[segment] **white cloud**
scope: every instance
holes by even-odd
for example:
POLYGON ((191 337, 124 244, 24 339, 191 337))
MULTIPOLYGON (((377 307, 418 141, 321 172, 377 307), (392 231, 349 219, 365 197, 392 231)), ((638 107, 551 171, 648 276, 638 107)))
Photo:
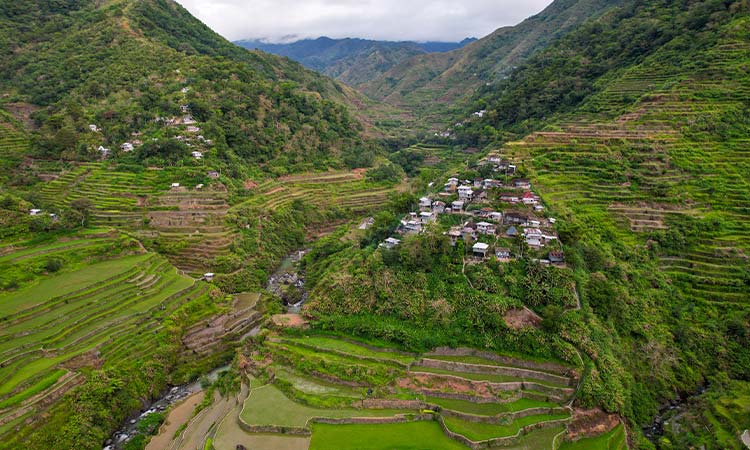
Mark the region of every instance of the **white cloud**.
POLYGON ((503 26, 516 24, 528 17, 541 11, 552 0, 311 0, 176 0, 216 31, 231 40, 264 38, 274 41, 325 36, 334 38, 355 37, 386 40, 455 41, 468 37, 482 37, 503 26))

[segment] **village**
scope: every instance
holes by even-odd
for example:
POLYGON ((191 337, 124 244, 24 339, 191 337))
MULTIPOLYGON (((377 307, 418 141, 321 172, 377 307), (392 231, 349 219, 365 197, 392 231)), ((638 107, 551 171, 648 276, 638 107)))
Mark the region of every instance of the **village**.
POLYGON ((543 264, 564 266, 564 255, 558 233, 553 229, 557 219, 545 216, 545 208, 528 179, 515 177, 517 166, 494 152, 478 162, 479 167, 489 166, 491 171, 507 181, 488 178, 477 178, 473 180, 460 180, 457 175, 447 179, 441 190, 419 198, 419 209, 403 217, 394 233, 399 236, 386 239, 380 246, 386 249, 393 249, 401 244, 403 238, 410 235, 433 231, 441 232, 448 237, 453 247, 463 241, 469 257, 468 263, 479 263, 492 259, 502 262, 508 262, 523 256, 533 257, 543 264))

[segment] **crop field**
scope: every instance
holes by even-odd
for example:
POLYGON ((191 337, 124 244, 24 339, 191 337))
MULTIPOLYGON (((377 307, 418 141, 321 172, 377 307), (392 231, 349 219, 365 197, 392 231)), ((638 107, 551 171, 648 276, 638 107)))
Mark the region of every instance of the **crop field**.
MULTIPOLYGON (((260 349, 264 361, 272 358, 273 364, 260 367, 261 373, 272 373, 269 383, 251 390, 237 418, 244 427, 226 426, 226 418, 213 439, 224 448, 232 448, 233 444, 272 442, 279 448, 306 448, 308 438, 310 449, 449 449, 468 448, 460 439, 451 439, 451 432, 475 442, 498 439, 492 444, 515 449, 552 448, 552 440, 563 434, 572 418, 572 410, 564 405, 573 393, 573 379, 560 383, 562 387, 548 387, 550 394, 524 389, 521 381, 497 381, 489 374, 442 370, 440 374, 423 372, 414 363, 438 356, 422 357, 363 344, 356 341, 322 336, 291 337, 282 335, 269 337, 260 349), (315 418, 344 419, 344 423, 322 423, 315 418), (289 436, 291 428, 312 437, 289 436), (268 434, 268 430, 278 430, 276 434, 268 434)), ((479 362, 490 363, 493 369, 504 369, 497 361, 473 355, 474 351, 467 350, 465 356, 441 356, 435 364, 464 364, 476 370, 479 362)), ((542 377, 564 376, 554 370, 555 364, 541 364, 515 359, 528 373, 542 377)))
POLYGON ((727 28, 721 40, 695 57, 688 72, 666 56, 656 54, 596 95, 586 106, 591 112, 589 118, 565 122, 506 146, 507 155, 519 160, 532 161, 527 168, 545 194, 543 198, 564 213, 571 213, 591 226, 606 227, 626 243, 642 244, 655 235, 670 230, 692 235, 686 245, 664 246, 660 249, 660 267, 687 297, 725 306, 746 302, 750 295, 750 275, 745 268, 750 260, 750 158, 750 139, 733 131, 716 131, 724 117, 739 114, 750 99, 750 79, 746 75, 745 65, 750 46, 740 30, 747 27, 747 19, 741 21, 727 28), (624 107, 624 98, 641 98, 633 107, 624 107))
POLYGON ((586 438, 573 442, 566 442, 561 445, 560 450, 621 450, 627 448, 626 435, 623 426, 618 426, 613 430, 603 435, 592 438, 586 438))
POLYGON ((4 432, 10 430, 13 424, 52 403, 83 380, 80 371, 84 368, 109 366, 155 352, 159 343, 139 336, 159 329, 163 319, 186 301, 206 295, 205 286, 179 274, 163 257, 136 249, 125 253, 116 250, 124 243, 115 236, 82 235, 78 238, 52 244, 25 245, 15 244, 19 251, 4 253, 0 268, 11 276, 25 267, 29 276, 14 280, 15 289, 0 291, 0 360, 0 426, 4 432), (63 261, 63 267, 58 273, 34 272, 53 256, 63 261))

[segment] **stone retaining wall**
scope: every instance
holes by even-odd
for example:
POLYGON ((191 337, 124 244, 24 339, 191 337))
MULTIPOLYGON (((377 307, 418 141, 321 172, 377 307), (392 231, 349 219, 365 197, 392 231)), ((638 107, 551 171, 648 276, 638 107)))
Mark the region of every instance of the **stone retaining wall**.
POLYGON ((553 372, 565 376, 570 376, 574 375, 575 369, 559 364, 551 362, 535 362, 499 355, 495 353, 468 348, 459 348, 439 347, 431 352, 425 354, 425 356, 477 356, 504 364, 535 370, 541 370, 553 372))
POLYGON ((522 369, 510 367, 505 367, 464 363, 423 358, 418 364, 422 366, 438 369, 459 372, 501 375, 522 378, 529 378, 556 383, 564 384, 569 386, 575 384, 575 380, 570 378, 527 369, 522 369))
POLYGON ((516 435, 480 441, 473 441, 464 436, 454 432, 448 429, 442 417, 438 417, 437 420, 446 435, 452 439, 456 440, 463 443, 474 450, 486 449, 490 448, 510 446, 518 443, 521 437, 535 430, 551 427, 564 423, 570 420, 569 418, 553 420, 532 424, 521 428, 516 435))
POLYGON ((482 416, 445 409, 440 409, 440 414, 444 416, 455 417, 470 422, 492 424, 505 424, 509 420, 514 420, 534 415, 547 414, 555 414, 568 412, 568 409, 561 407, 554 407, 552 408, 542 407, 530 408, 525 410, 513 412, 503 413, 493 416, 482 416))
POLYGON ((417 410, 426 409, 430 406, 424 402, 415 400, 382 399, 368 398, 353 403, 353 407, 364 409, 378 409, 411 410, 417 410))
POLYGON ((449 392, 437 391, 426 389, 420 389, 418 393, 428 396, 447 399, 466 401, 479 404, 502 403, 509 403, 520 400, 523 397, 520 390, 516 394, 511 397, 505 398, 501 401, 495 397, 484 397, 467 394, 449 392))

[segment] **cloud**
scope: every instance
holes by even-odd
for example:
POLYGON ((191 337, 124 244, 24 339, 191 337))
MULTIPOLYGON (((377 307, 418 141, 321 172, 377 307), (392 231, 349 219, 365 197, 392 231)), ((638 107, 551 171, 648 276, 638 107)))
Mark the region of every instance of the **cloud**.
POLYGON ((265 39, 276 42, 323 36, 335 38, 352 37, 386 40, 455 41, 468 37, 482 37, 503 26, 513 25, 542 10, 551 0, 346 0, 176 0, 213 29, 230 40, 247 39, 265 39))

